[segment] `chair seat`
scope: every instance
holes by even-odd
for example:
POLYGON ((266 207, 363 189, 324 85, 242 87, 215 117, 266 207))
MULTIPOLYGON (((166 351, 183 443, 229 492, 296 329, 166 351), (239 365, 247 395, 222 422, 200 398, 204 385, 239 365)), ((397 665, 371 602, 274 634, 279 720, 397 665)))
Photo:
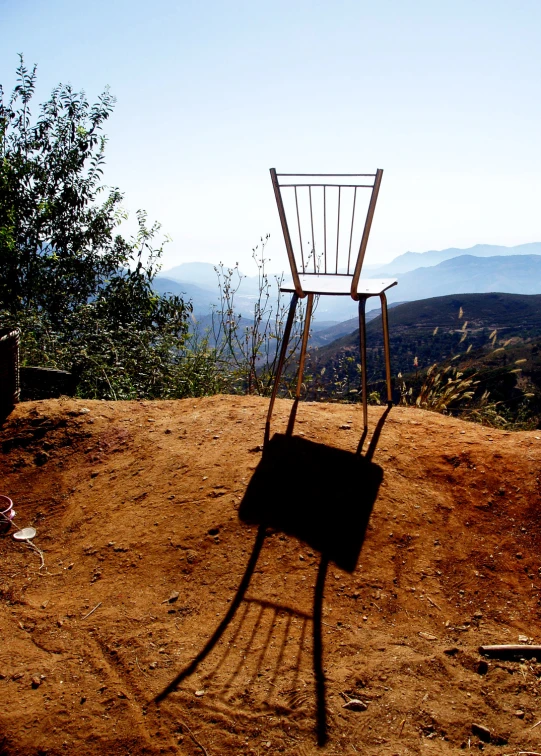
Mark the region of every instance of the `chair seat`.
MULTIPOLYGON (((302 289, 305 294, 340 295, 350 295, 351 291, 352 276, 346 275, 322 274, 303 274, 299 276, 302 289)), ((397 284, 397 279, 366 279, 360 278, 357 289, 358 294, 362 296, 376 296, 381 294, 388 289, 397 284)), ((283 292, 294 292, 295 288, 292 279, 285 280, 279 289, 283 292)))

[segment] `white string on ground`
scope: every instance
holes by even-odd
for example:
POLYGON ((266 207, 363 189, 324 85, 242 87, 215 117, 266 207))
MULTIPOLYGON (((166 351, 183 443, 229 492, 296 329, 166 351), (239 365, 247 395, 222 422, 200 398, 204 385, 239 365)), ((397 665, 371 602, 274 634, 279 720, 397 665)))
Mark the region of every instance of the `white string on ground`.
POLYGON ((27 545, 39 555, 41 562, 39 569, 40 571, 45 565, 44 554, 42 550, 38 547, 31 541, 30 540, 26 540, 27 545))
MULTIPOLYGON (((23 543, 24 541, 30 549, 34 551, 39 555, 41 563, 39 569, 40 570, 45 567, 44 552, 37 546, 36 546, 34 542, 28 539, 23 539, 23 543)), ((22 530, 19 526, 15 521, 15 517, 9 521, 19 530, 22 530)))

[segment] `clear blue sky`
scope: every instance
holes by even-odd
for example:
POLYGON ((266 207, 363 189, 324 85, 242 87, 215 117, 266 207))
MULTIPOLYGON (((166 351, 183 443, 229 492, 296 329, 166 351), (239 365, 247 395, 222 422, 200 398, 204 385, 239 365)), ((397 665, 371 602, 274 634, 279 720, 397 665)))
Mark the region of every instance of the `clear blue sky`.
POLYGON ((58 82, 70 82, 94 99, 107 83, 119 101, 107 127, 109 140, 105 181, 124 190, 127 210, 146 209, 174 239, 167 250, 164 268, 189 260, 240 262, 244 268, 258 237, 270 231, 272 267, 278 269, 287 264, 268 172, 271 166, 283 171, 385 171, 367 262, 386 261, 403 252, 487 243, 510 245, 541 240, 541 4, 540 0, 399 0, 319 2, 315 0, 234 1, 101 0, 85 3, 62 0, 0 0, 2 27, 0 82, 11 91, 19 51, 28 64, 38 63, 40 102, 58 82))

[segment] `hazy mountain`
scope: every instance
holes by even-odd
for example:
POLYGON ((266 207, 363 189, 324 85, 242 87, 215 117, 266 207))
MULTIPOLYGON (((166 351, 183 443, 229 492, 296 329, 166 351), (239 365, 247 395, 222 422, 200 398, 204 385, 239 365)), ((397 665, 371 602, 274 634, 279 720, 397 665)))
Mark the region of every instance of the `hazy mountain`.
MULTIPOLYGON (((320 347, 331 343, 342 336, 349 334, 359 327, 358 313, 355 317, 339 323, 324 327, 318 328, 316 332, 312 334, 310 342, 311 345, 320 347)), ((366 322, 368 323, 381 315, 381 306, 376 306, 366 311, 366 322)), ((398 302, 389 305, 389 309, 397 306, 402 303, 398 302)), ((379 301, 374 298, 373 302, 379 301)))
POLYGON ((541 242, 534 242, 511 247, 496 245, 479 244, 467 249, 453 248, 429 251, 422 253, 407 252, 395 258, 388 264, 381 266, 370 266, 370 275, 375 277, 380 275, 385 276, 397 276, 422 267, 434 266, 446 260, 466 255, 478 257, 489 257, 519 255, 541 255, 541 242))
MULTIPOLYGON (((210 263, 194 262, 190 263, 184 263, 162 272, 168 278, 184 283, 187 282, 213 291, 217 291, 219 278, 216 270, 216 266, 210 263)), ((244 295, 257 293, 258 289, 258 276, 245 276, 243 273, 242 290, 244 295)), ((269 279, 273 284, 274 278, 270 275, 269 279)))
POLYGON ((477 257, 469 255, 462 255, 430 267, 419 268, 399 276, 398 285, 387 292, 388 301, 412 301, 434 296, 443 296, 448 294, 501 292, 527 294, 541 293, 541 255, 523 255, 484 257, 477 257))
POLYGON ((163 276, 177 281, 193 283, 201 287, 211 289, 215 289, 218 281, 216 272, 213 265, 208 263, 192 262, 190 263, 184 263, 162 272, 163 276))
MULTIPOLYGON (((153 288, 160 294, 169 293, 178 295, 192 302, 194 315, 199 318, 208 315, 213 305, 218 307, 219 299, 219 292, 216 283, 213 288, 200 286, 188 281, 180 281, 158 275, 153 282, 153 288)), ((253 316, 255 295, 237 293, 235 297, 235 312, 246 317, 253 316)), ((242 291, 246 291, 243 286, 242 291)))
MULTIPOLYGON (((184 263, 161 273, 154 279, 154 288, 161 293, 167 291, 177 294, 185 294, 186 298, 192 299, 194 306, 194 313, 201 318, 208 314, 211 304, 218 302, 218 277, 214 266, 209 263, 184 263)), ((326 328, 349 318, 356 312, 356 307, 350 298, 342 297, 326 297, 320 301, 314 320, 314 329, 326 328)), ((258 276, 243 276, 239 291, 235 296, 235 310, 245 318, 253 317, 254 305, 259 294, 259 283, 258 276)), ((275 276, 268 276, 271 287, 270 299, 274 307, 277 297, 277 288, 275 276)), ((283 303, 289 304, 290 294, 283 294, 283 303)))
MULTIPOLYGON (((411 262, 424 263, 423 267, 397 274, 398 285, 387 292, 389 303, 420 300, 430 296, 440 296, 459 293, 484 293, 496 291, 523 294, 541 293, 541 242, 512 247, 497 247, 489 245, 478 245, 472 249, 476 254, 464 254, 465 250, 452 249, 421 254, 405 253, 392 262, 406 266, 411 262), (436 264, 437 256, 447 255, 448 258, 436 264), (539 250, 539 254, 526 254, 526 250, 539 250), (511 250, 519 254, 508 255, 511 250), (495 250, 496 254, 485 256, 495 250)), ((212 302, 218 302, 218 279, 213 265, 206 263, 185 263, 171 269, 155 279, 155 286, 158 291, 183 292, 187 298, 192 298, 196 315, 207 315, 212 302)), ((332 322, 337 323, 356 317, 356 305, 347 297, 321 297, 315 316, 316 323, 332 322)), ((246 318, 252 317, 254 304, 258 295, 258 276, 243 278, 239 292, 235 297, 235 309, 246 318)), ((368 277, 391 276, 391 263, 383 269, 366 271, 368 277)), ((276 298, 276 280, 271 276, 272 300, 276 298)), ((289 295, 285 295, 284 302, 289 302, 289 295)))
POLYGON ((195 311, 200 312, 206 312, 210 309, 211 302, 216 302, 218 298, 216 292, 188 282, 182 282, 157 275, 153 281, 153 288, 160 294, 164 294, 168 293, 178 295, 187 300, 191 300, 195 311))

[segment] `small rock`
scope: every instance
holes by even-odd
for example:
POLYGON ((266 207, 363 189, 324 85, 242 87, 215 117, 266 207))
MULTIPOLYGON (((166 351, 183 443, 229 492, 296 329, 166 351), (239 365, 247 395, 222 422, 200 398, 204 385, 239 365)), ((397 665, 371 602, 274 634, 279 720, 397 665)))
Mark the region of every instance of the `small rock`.
POLYGON ((157 662, 154 661, 149 664, 149 669, 156 669, 157 665, 157 662))
POLYGON ((352 699, 345 703, 342 708, 354 711, 366 711, 368 707, 367 704, 358 699, 352 699))
POLYGON ((344 424, 339 427, 339 429, 344 430, 349 430, 351 429, 351 425, 348 425, 344 424))
POLYGON ((437 637, 429 633, 423 632, 418 632, 419 636, 427 640, 433 641, 437 640, 437 637))
POLYGON ((476 619, 481 619, 483 616, 482 612, 479 610, 478 610, 474 613, 473 618, 476 619))
POLYGON ((523 719, 525 715, 525 712, 522 710, 516 710, 515 712, 515 716, 520 719, 523 719))
POLYGON ((480 724, 472 723, 472 733, 478 736, 481 741, 488 743, 491 739, 491 735, 490 730, 486 727, 480 724))
POLYGON ((201 697, 205 695, 205 690, 198 690, 194 692, 196 697, 201 697))
POLYGON ((528 636, 523 635, 519 635, 518 638, 519 643, 521 643, 528 644, 530 639, 529 640, 528 636))
POLYGON ((84 407, 80 409, 79 414, 87 414, 91 411, 88 408, 84 407))
POLYGON ((37 466, 41 466, 45 464, 49 459, 49 453, 48 455, 46 451, 41 451, 36 454, 34 458, 34 462, 37 466))
POLYGON ((34 675, 31 679, 31 684, 34 689, 39 687, 41 683, 41 680, 39 676, 38 675, 34 675))
POLYGON ((17 680, 23 677, 24 673, 22 672, 16 672, 18 673, 14 673, 11 678, 13 681, 17 680))
POLYGON ((488 668, 489 670, 488 664, 486 661, 482 660, 478 663, 477 669, 477 673, 480 675, 484 675, 488 673, 488 668))
POLYGON ((169 604, 170 603, 173 603, 177 601, 180 595, 178 591, 173 591, 170 595, 168 599, 169 604))
POLYGON ((123 691, 119 691, 117 695, 119 699, 125 699, 127 698, 127 694, 123 691))
POLYGON ((515 554, 515 556, 517 559, 521 559, 523 558, 523 554, 520 552, 519 552, 515 554))

